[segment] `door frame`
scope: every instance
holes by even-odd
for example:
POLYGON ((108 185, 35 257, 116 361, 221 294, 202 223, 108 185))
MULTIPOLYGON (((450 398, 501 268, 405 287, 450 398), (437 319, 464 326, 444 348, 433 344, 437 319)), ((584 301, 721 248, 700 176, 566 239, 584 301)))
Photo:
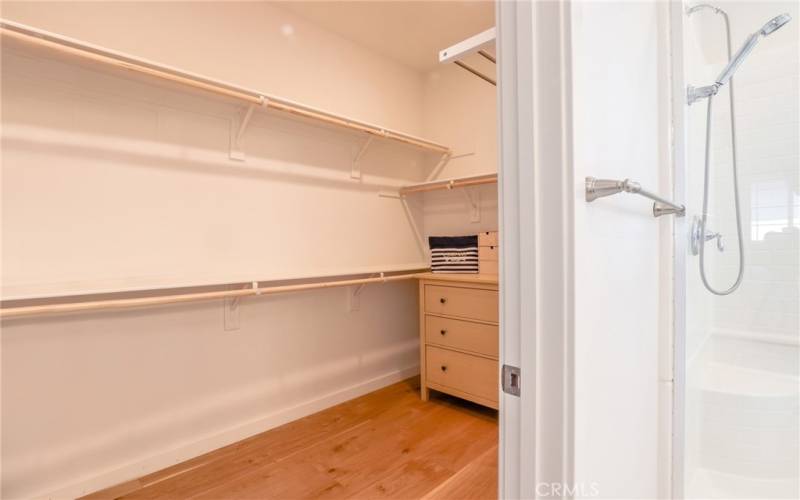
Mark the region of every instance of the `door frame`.
POLYGON ((669 498, 684 499, 685 467, 685 448, 686 326, 686 307, 688 239, 681 236, 688 234, 689 205, 687 195, 687 132, 688 106, 685 101, 686 77, 684 63, 684 34, 686 17, 683 2, 669 2, 669 66, 671 90, 671 163, 674 199, 683 200, 687 208, 687 216, 674 219, 672 239, 673 272, 672 331, 672 387, 671 430, 668 461, 670 467, 669 498))
POLYGON ((499 498, 569 497, 565 487, 573 485, 574 467, 573 425, 574 253, 573 206, 576 191, 583 188, 574 178, 572 161, 571 6, 570 1, 520 2, 498 1, 496 9, 499 66, 498 89, 499 198, 501 249, 500 270, 500 362, 521 368, 520 397, 500 392, 499 498))

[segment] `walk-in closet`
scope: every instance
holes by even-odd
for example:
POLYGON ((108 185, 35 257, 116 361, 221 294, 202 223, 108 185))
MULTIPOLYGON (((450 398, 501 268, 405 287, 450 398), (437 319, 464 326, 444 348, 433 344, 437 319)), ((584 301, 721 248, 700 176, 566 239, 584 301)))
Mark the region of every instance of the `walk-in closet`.
POLYGON ((257 2, 6 2, 2 6, 2 498, 495 498, 497 491, 499 380, 506 375, 513 391, 515 373, 502 373, 498 361, 500 234, 498 218, 497 57, 493 1, 350 2, 334 1, 257 2))

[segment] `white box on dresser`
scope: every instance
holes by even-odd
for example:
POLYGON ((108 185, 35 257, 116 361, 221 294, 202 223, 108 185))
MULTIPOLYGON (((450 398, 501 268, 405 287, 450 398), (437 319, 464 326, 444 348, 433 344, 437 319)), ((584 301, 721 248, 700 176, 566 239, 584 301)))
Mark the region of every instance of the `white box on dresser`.
POLYGON ((499 238, 497 230, 496 231, 483 232, 478 234, 479 266, 479 273, 486 275, 497 275, 499 271, 499 238))

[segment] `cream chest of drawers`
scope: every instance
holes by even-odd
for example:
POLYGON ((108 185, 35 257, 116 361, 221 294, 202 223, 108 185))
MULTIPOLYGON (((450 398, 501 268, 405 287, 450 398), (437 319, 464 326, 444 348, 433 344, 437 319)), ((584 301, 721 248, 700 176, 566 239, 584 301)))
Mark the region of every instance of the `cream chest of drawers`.
POLYGON ((452 275, 426 273, 419 278, 420 318, 421 398, 427 401, 430 389, 446 393, 493 408, 498 408, 499 379, 498 356, 499 343, 498 334, 498 295, 497 276, 487 275, 452 275))

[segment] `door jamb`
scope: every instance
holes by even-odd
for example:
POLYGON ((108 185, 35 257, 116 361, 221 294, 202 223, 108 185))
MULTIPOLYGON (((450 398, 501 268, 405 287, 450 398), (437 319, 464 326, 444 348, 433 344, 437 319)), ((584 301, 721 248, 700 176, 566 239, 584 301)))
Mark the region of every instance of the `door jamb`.
POLYGON ((576 192, 583 187, 575 182, 572 163, 571 2, 497 2, 497 48, 499 59, 498 111, 500 167, 499 171, 501 324, 501 363, 521 367, 521 397, 500 393, 499 498, 567 497, 564 486, 573 486, 573 401, 574 265, 573 208, 576 192), (554 494, 553 485, 561 485, 561 494, 554 494))

